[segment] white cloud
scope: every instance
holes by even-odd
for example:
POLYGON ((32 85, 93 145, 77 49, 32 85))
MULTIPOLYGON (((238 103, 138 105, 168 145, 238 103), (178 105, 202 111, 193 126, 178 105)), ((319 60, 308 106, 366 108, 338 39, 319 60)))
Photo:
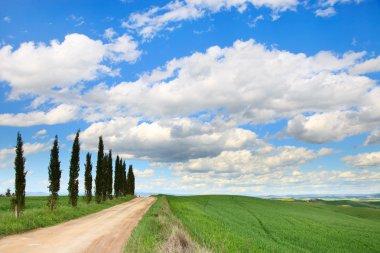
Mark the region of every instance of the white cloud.
POLYGON ((250 40, 245 42, 236 41, 232 47, 221 48, 216 46, 210 48, 204 53, 195 53, 187 57, 171 60, 163 66, 141 76, 135 82, 125 82, 109 87, 104 84, 98 85, 81 96, 79 101, 70 103, 79 103, 84 109, 84 118, 89 122, 111 117, 123 117, 133 115, 141 115, 146 119, 182 117, 200 112, 213 112, 234 122, 233 124, 252 124, 274 122, 279 119, 290 119, 285 132, 307 142, 323 143, 333 140, 342 140, 346 137, 372 130, 379 124, 380 110, 380 89, 376 87, 376 82, 364 76, 350 74, 350 70, 360 62, 366 52, 349 52, 339 57, 330 52, 323 51, 311 56, 273 49, 269 49, 263 45, 250 40))
POLYGON ((361 63, 355 65, 350 71, 354 74, 363 74, 376 72, 380 72, 380 56, 379 56, 376 58, 370 59, 361 63))
POLYGON ((369 126, 360 122, 360 119, 358 114, 354 112, 333 112, 327 113, 315 114, 311 116, 307 116, 299 115, 289 121, 286 129, 289 134, 297 138, 308 142, 317 143, 322 143, 334 140, 336 141, 343 140, 345 137, 354 135, 366 131, 369 126))
MULTIPOLYGON (((23 147, 24 151, 24 155, 27 156, 48 150, 49 150, 50 145, 49 141, 48 143, 24 143, 23 147)), ((0 168, 4 168, 11 167, 13 166, 12 161, 12 160, 15 155, 15 148, 7 148, 3 149, 0 149, 0 168)))
POLYGON ((349 166, 352 167, 379 167, 380 165, 380 152, 373 152, 369 153, 363 153, 356 155, 351 156, 347 156, 341 159, 349 166))
POLYGON ((8 16, 4 16, 3 19, 4 22, 9 23, 11 22, 11 18, 8 16))
POLYGON ((45 138, 47 134, 47 130, 46 129, 42 129, 40 130, 35 134, 31 137, 34 139, 39 138, 45 138))
POLYGON ((22 126, 45 125, 51 125, 69 122, 77 118, 78 110, 75 106, 62 104, 47 112, 37 111, 33 111, 28 113, 6 114, 0 114, 0 126, 22 126))
POLYGON ((98 136, 102 134, 106 148, 125 155, 139 159, 147 159, 154 162, 165 162, 182 161, 194 158, 204 157, 217 155, 224 150, 236 150, 261 145, 262 141, 258 140, 256 134, 250 131, 230 126, 226 123, 216 119, 212 122, 206 123, 194 119, 182 118, 167 120, 161 120, 154 122, 142 122, 137 118, 116 118, 106 122, 98 122, 91 125, 81 133, 81 139, 84 149, 92 150, 96 150, 98 142, 98 136))
POLYGON ((181 1, 177 1, 175 2, 171 2, 162 7, 154 7, 150 9, 144 13, 132 13, 129 17, 127 22, 123 22, 122 25, 125 28, 138 30, 139 35, 146 39, 149 39, 153 37, 161 30, 165 29, 170 23, 175 22, 194 19, 202 17, 204 14, 202 10, 200 10, 181 1))
POLYGON ((228 10, 235 8, 240 12, 246 11, 247 5, 252 5, 256 8, 260 8, 265 7, 270 8, 273 12, 273 16, 278 16, 278 13, 288 10, 295 10, 295 9, 299 3, 298 0, 235 0, 231 1, 219 0, 188 0, 184 1, 180 0, 170 2, 162 7, 153 7, 145 12, 139 13, 133 13, 129 16, 128 20, 121 25, 126 28, 137 30, 140 36, 146 39, 150 39, 156 35, 159 31, 167 29, 171 30, 174 26, 172 25, 182 21, 198 19, 204 17, 206 13, 215 13, 224 10, 228 10))
POLYGON ((13 149, 0 149, 0 161, 4 160, 7 156, 12 154, 16 151, 13 149))
POLYGON ((26 156, 49 150, 50 148, 50 142, 46 142, 48 143, 25 143, 23 146, 25 153, 26 156))
MULTIPOLYGON (((262 8, 268 8, 272 10, 272 20, 276 20, 280 17, 280 13, 290 10, 295 11, 298 6, 303 4, 306 6, 309 4, 298 0, 234 0, 230 1, 224 0, 177 0, 172 1, 161 7, 154 6, 144 12, 140 12, 132 13, 128 18, 128 20, 122 23, 123 27, 137 31, 139 35, 145 39, 150 39, 157 35, 161 30, 173 30, 181 26, 182 21, 196 20, 217 12, 226 11, 230 10, 234 8, 243 13, 250 5, 257 9, 262 8)), ((360 0, 320 0, 316 6, 315 15, 322 17, 329 17, 335 15, 336 11, 334 7, 338 4, 356 3, 360 3, 360 0)), ((255 25, 260 18, 250 24, 255 25)), ((310 4, 311 8, 315 10, 315 6, 310 4)))
POLYGON ((144 75, 135 82, 121 83, 110 88, 103 85, 95 88, 84 95, 83 99, 93 106, 102 102, 109 104, 110 100, 117 107, 119 112, 124 107, 128 114, 142 114, 147 117, 167 117, 190 114, 206 110, 216 110, 223 108, 220 112, 238 118, 247 123, 265 123, 273 121, 278 118, 287 118, 302 112, 307 112, 337 110, 358 106, 370 88, 374 87, 375 82, 367 77, 350 75, 345 72, 349 67, 354 65, 365 53, 347 53, 342 57, 338 57, 329 52, 321 52, 313 56, 307 56, 303 54, 295 54, 285 51, 268 49, 263 45, 250 40, 245 42, 236 41, 232 47, 221 48, 216 46, 210 48, 204 53, 195 53, 190 56, 169 61, 165 66, 156 69, 149 74, 144 75))
POLYGON ((204 173, 223 175, 227 178, 251 175, 262 175, 275 173, 277 171, 285 171, 291 169, 297 169, 302 165, 322 155, 327 155, 323 152, 315 152, 302 147, 285 146, 275 147, 270 145, 266 145, 254 151, 247 150, 227 151, 222 151, 218 156, 192 159, 186 162, 173 163, 171 166, 177 174, 184 175, 195 173, 204 173))
POLYGON ((319 8, 315 11, 316 16, 323 17, 330 17, 335 15, 336 13, 334 6, 338 4, 349 4, 354 3, 358 4, 364 1, 365 0, 319 0, 318 3, 319 8))
POLYGON ((365 145, 367 145, 380 144, 380 132, 379 130, 375 130, 370 133, 370 134, 367 138, 364 144, 365 145))
POLYGON ((125 35, 115 39, 110 44, 104 44, 99 40, 94 40, 82 34, 70 34, 65 36, 64 42, 54 40, 48 45, 41 43, 27 42, 21 44, 19 48, 15 50, 9 45, 0 48, 0 79, 9 83, 12 88, 11 98, 17 98, 22 94, 32 94, 37 95, 49 93, 53 89, 62 89, 66 87, 71 87, 82 81, 86 81, 93 80, 103 74, 112 75, 118 74, 103 63, 106 58, 117 61, 122 61, 135 62, 141 53, 137 49, 137 44, 129 37, 125 35))
POLYGON ((328 171, 324 170, 320 171, 282 170, 275 171, 271 173, 261 175, 245 174, 227 175, 219 173, 189 173, 172 179, 160 178, 152 179, 146 187, 148 191, 154 189, 160 189, 160 192, 196 194, 203 194, 206 192, 209 194, 233 194, 264 195, 277 194, 275 195, 296 194, 323 194, 340 193, 344 194, 361 193, 375 193, 379 191, 380 172, 366 169, 350 171, 352 170, 341 171, 333 170, 328 171))
POLYGON ((137 169, 134 169, 133 171, 137 178, 142 177, 150 177, 154 175, 154 170, 152 169, 146 169, 142 171, 137 169))
POLYGON ((114 30, 113 28, 107 28, 104 33, 103 36, 105 39, 113 39, 117 34, 114 30))
MULTIPOLYGON (((360 98, 361 102, 347 110, 329 111, 321 113, 316 113, 309 116, 299 115, 288 121, 288 124, 286 128, 287 133, 297 138, 308 142, 317 143, 322 143, 330 141, 339 141, 345 139, 346 137, 370 131, 376 129, 380 123, 380 105, 379 101, 380 93, 380 89, 376 87, 371 90, 360 98)), ((366 144, 371 144, 376 142, 376 132, 374 135, 367 138, 366 144)))
POLYGON ((322 156, 327 155, 336 154, 340 152, 341 151, 329 148, 322 148, 318 151, 318 155, 322 156))
MULTIPOLYGON (((288 191, 294 185, 306 185, 310 190, 313 181, 324 178, 328 181, 327 185, 331 186, 335 182, 343 179, 350 184, 354 179, 350 178, 351 173, 329 172, 317 173, 300 171, 300 167, 322 156, 333 154, 338 151, 326 148, 313 150, 302 147, 286 146, 277 147, 267 144, 250 131, 236 128, 234 124, 229 122, 224 122, 219 119, 209 122, 186 118, 167 120, 159 120, 152 122, 144 122, 137 118, 116 118, 109 121, 94 123, 81 133, 82 149, 97 150, 98 135, 102 133, 106 149, 112 149, 114 153, 122 154, 130 159, 141 159, 148 160, 151 166, 158 168, 171 168, 176 178, 169 182, 165 179, 154 178, 149 181, 149 186, 142 186, 142 190, 149 191, 153 186, 160 189, 160 192, 188 192, 195 193, 200 189, 218 193, 235 192, 241 190, 248 193, 258 189, 269 190, 272 186, 274 191, 282 187, 288 187, 288 191)), ((138 171, 136 175, 154 173, 138 171)))
POLYGON ((134 63, 140 57, 141 53, 142 52, 138 50, 138 42, 134 41, 132 37, 126 34, 125 34, 115 39, 112 39, 112 43, 105 45, 107 50, 106 57, 115 62, 119 62, 126 61, 124 62, 134 63))
POLYGON ((315 12, 316 16, 323 17, 330 17, 335 15, 336 14, 336 10, 332 7, 331 6, 325 9, 317 9, 315 12))
MULTIPOLYGON (((380 89, 376 87, 376 82, 365 76, 356 75, 349 73, 364 58, 365 52, 348 52, 339 57, 331 52, 322 51, 314 55, 296 54, 287 51, 269 48, 252 40, 237 41, 230 47, 221 48, 217 46, 211 47, 204 53, 197 52, 187 57, 172 60, 148 73, 143 74, 135 82, 123 82, 110 87, 103 83, 84 92, 72 90, 69 92, 51 91, 48 97, 37 97, 34 102, 38 105, 52 97, 54 103, 75 105, 82 110, 80 117, 90 122, 101 121, 114 117, 122 118, 139 115, 144 119, 151 120, 161 118, 160 125, 165 119, 185 117, 199 113, 214 114, 231 122, 235 125, 275 122, 279 119, 289 120, 286 132, 302 140, 319 143, 335 140, 341 140, 349 136, 372 130, 379 125, 380 111, 380 89)), ((112 51, 117 52, 118 39, 125 41, 129 37, 122 36, 112 42, 112 51)), ((123 54, 113 54, 114 60, 125 59, 123 54)))
POLYGON ((347 4, 354 3, 358 4, 364 1, 365 0, 319 0, 318 3, 318 5, 324 7, 329 6, 333 6, 339 4, 347 4))

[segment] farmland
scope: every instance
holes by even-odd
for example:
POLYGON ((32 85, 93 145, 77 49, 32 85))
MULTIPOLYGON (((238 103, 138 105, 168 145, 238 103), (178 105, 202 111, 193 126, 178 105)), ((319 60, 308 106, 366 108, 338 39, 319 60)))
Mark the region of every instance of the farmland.
POLYGON ((90 214, 133 199, 132 196, 123 197, 111 200, 98 204, 94 201, 89 204, 81 197, 78 200, 78 206, 74 208, 69 205, 69 200, 67 196, 61 196, 59 199, 59 204, 57 209, 53 211, 50 211, 47 205, 48 197, 45 196, 31 197, 26 197, 26 209, 18 219, 14 218, 14 214, 10 207, 10 198, 4 197, 0 197, 0 237, 11 234, 19 233, 36 228, 49 226, 90 214))
MULTIPOLYGON (((378 202, 364 203, 352 201, 334 202, 318 201, 314 202, 270 200, 239 196, 208 196, 191 196, 187 197, 171 196, 160 197, 168 200, 168 207, 164 209, 156 205, 163 202, 157 201, 150 211, 159 210, 161 215, 152 214, 144 217, 141 223, 134 232, 127 246, 132 245, 139 239, 141 249, 148 242, 143 238, 156 238, 155 244, 150 241, 150 245, 162 245, 169 237, 169 233, 165 230, 160 222, 162 218, 158 218, 164 213, 180 223, 184 230, 196 244, 213 252, 379 252, 380 246, 380 209, 378 209, 378 202), (147 235, 148 231, 152 232, 153 227, 155 236, 147 235)), ((137 252, 129 247, 129 252, 137 252)), ((142 250, 141 252, 150 252, 142 250)))

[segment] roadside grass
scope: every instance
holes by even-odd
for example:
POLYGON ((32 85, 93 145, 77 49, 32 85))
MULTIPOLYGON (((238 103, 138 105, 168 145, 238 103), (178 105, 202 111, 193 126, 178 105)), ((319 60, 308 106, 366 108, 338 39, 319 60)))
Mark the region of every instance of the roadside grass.
POLYGON ((16 219, 10 205, 10 198, 6 197, 0 197, 0 237, 7 235, 23 232, 37 228, 50 226, 96 212, 130 200, 134 198, 133 196, 129 196, 111 200, 98 204, 93 201, 89 204, 87 204, 82 196, 78 198, 78 206, 74 208, 70 207, 68 196, 60 196, 58 207, 55 211, 50 211, 47 205, 48 197, 46 196, 27 196, 25 200, 25 209, 20 218, 16 219))
POLYGON ((173 214, 167 201, 167 197, 159 194, 156 201, 147 212, 134 230, 125 247, 125 252, 149 253, 153 252, 172 253, 177 252, 188 253, 195 252, 199 253, 203 252, 205 253, 209 251, 202 248, 194 242, 192 240, 188 233, 184 230, 182 225, 173 214))
MULTIPOLYGON (((380 210, 372 208, 345 206, 339 206, 291 201, 278 201, 239 196, 166 196, 173 214, 177 217, 194 240, 201 245, 216 252, 380 252, 380 224, 379 220, 380 210)), ((146 226, 144 230, 149 230, 150 226, 146 226)))

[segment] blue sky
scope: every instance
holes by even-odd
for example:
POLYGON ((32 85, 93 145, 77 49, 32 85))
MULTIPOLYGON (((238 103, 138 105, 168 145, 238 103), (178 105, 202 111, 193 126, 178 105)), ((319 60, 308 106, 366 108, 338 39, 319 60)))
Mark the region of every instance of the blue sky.
POLYGON ((14 175, 13 163, 16 135, 19 130, 24 138, 27 166, 27 192, 47 192, 49 154, 54 136, 59 135, 62 176, 61 194, 67 193, 68 165, 74 132, 81 130, 81 162, 80 185, 83 189, 83 165, 86 152, 92 152, 94 165, 98 136, 103 135, 106 148, 123 157, 136 168, 137 191, 188 194, 220 193, 254 195, 317 193, 374 193, 380 191, 380 84, 380 3, 375 0, 324 0, 312 1, 290 0, 201 0, 153 1, 109 1, 1 1, 0 9, 0 192, 13 187, 14 175))

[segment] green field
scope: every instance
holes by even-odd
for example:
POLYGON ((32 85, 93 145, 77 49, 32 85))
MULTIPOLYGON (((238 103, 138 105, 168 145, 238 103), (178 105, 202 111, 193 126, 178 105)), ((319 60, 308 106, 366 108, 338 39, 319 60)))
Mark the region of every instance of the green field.
POLYGON ((133 197, 131 196, 110 200, 100 204, 96 204, 94 201, 87 205, 81 196, 78 200, 78 206, 75 208, 70 207, 68 203, 68 196, 61 196, 59 199, 59 205, 57 209, 53 211, 48 210, 47 201, 48 197, 42 197, 26 197, 25 203, 27 207, 19 219, 16 219, 13 212, 10 207, 10 199, 6 197, 0 197, 0 237, 11 234, 19 233, 36 228, 49 226, 82 216, 96 212, 101 210, 133 199, 133 197))
MULTIPOLYGON (((165 196, 160 198, 168 200, 168 207, 164 209, 160 208, 162 201, 157 201, 133 233, 134 235, 126 246, 127 252, 139 252, 129 246, 138 241, 141 249, 145 244, 160 245, 168 236, 160 225, 161 215, 156 215, 154 210, 164 213, 179 221, 190 236, 196 243, 212 252, 380 252, 380 210, 377 203, 373 203, 364 207, 359 203, 355 202, 329 203, 322 201, 314 203, 309 202, 270 200, 239 196, 191 196, 187 197, 165 196), (150 241, 145 241, 147 237, 150 241)), ((150 252, 148 250, 140 252, 150 252)))

